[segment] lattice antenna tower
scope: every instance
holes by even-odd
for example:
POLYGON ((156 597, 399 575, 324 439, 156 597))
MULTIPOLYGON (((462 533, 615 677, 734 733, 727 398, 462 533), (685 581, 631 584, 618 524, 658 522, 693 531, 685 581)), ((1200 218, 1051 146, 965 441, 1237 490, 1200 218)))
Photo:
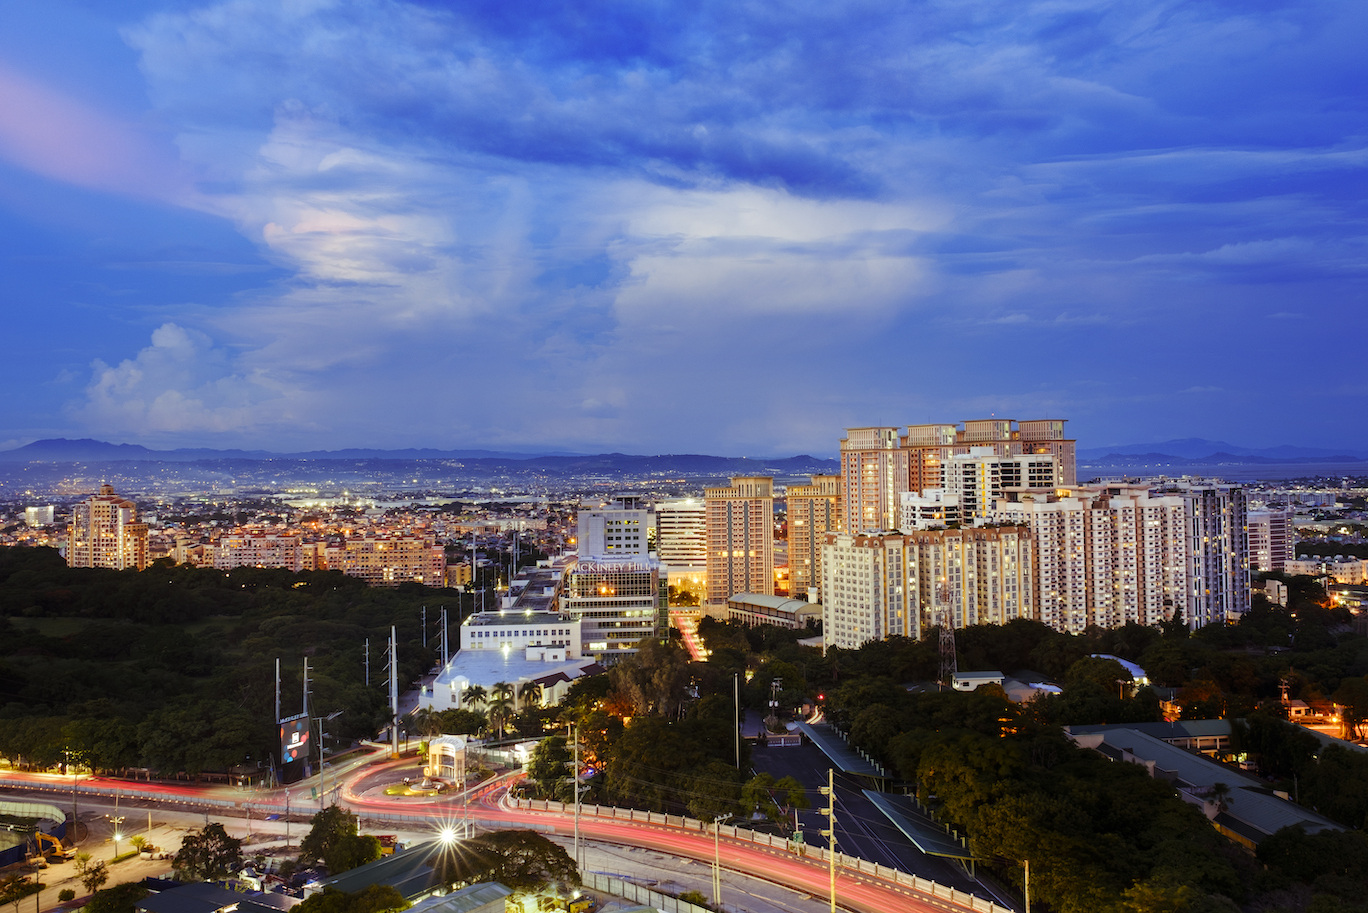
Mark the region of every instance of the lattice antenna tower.
POLYGON ((939 679, 944 685, 953 686, 954 678, 957 673, 957 653, 955 641, 952 614, 949 604, 949 586, 942 579, 937 586, 937 600, 939 604, 939 644, 940 660, 939 679))

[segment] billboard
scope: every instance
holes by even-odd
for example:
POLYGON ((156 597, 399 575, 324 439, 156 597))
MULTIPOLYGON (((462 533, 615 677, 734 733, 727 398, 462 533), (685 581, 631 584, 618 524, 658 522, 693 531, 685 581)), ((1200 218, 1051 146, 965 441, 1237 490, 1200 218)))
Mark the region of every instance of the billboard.
POLYGON ((310 751, 310 720, 306 715, 300 715, 280 722, 280 739, 282 764, 287 765, 293 762, 308 760, 310 751))

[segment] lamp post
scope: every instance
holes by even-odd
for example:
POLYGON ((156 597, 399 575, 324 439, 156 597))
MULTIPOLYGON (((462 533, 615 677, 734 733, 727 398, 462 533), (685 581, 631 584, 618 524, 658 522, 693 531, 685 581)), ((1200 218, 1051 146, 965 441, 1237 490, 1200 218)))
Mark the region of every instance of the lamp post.
POLYGON ((317 718, 319 738, 320 781, 319 792, 319 805, 320 811, 324 810, 326 799, 326 767, 323 740, 327 734, 323 732, 323 723, 331 721, 341 715, 342 711, 338 710, 325 717, 317 718))
POLYGON ((720 826, 723 821, 729 821, 735 816, 726 816, 714 819, 714 847, 713 892, 713 905, 720 910, 722 906, 720 892, 721 888, 720 867, 720 826))

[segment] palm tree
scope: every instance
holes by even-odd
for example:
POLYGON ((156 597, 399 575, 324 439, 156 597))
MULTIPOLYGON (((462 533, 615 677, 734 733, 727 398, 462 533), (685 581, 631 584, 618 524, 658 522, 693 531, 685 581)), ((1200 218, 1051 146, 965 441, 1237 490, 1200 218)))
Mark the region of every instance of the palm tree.
POLYGON ((489 726, 495 738, 501 737, 507 727, 507 723, 513 712, 515 691, 514 686, 506 682, 499 682, 492 686, 488 703, 488 712, 489 726))
POLYGON ((523 684, 519 691, 519 697, 521 708, 525 711, 530 703, 534 703, 540 705, 543 694, 543 688, 540 683, 533 681, 528 681, 523 684))
POLYGON ((486 702, 488 695, 486 690, 483 686, 477 685, 472 685, 464 690, 462 697, 462 703, 469 705, 481 705, 486 702))

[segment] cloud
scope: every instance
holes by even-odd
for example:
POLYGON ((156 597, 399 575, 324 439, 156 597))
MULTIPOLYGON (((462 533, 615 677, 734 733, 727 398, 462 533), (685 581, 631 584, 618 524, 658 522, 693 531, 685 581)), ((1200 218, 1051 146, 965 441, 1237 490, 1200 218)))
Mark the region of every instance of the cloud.
POLYGON ((188 195, 190 184, 171 147, 147 131, 103 113, 0 63, 0 157, 42 176, 91 188, 167 200, 182 200, 188 195))
POLYGON ((91 428, 118 438, 128 434, 159 436, 201 432, 242 432, 284 421, 288 416, 281 414, 282 392, 262 376, 248 377, 229 373, 227 353, 214 348, 206 335, 168 322, 152 333, 151 344, 135 356, 112 367, 98 360, 92 365, 93 377, 86 391, 86 401, 75 410, 77 418, 91 428))
MULTIPOLYGON (((877 422, 871 403, 975 407, 1012 399, 1024 356, 1048 391, 1018 401, 1106 414, 1122 385, 1090 386, 1138 329, 1193 325, 1155 349, 1149 367, 1175 389, 1196 385, 1204 327, 1239 325, 1242 313, 1279 314, 1293 301, 1314 320, 1360 275, 1366 229, 1351 187, 1368 164, 1362 133, 1368 65, 1350 37, 1368 28, 1368 13, 1350 4, 1008 1, 748 4, 546 4, 520 9, 482 0, 457 5, 380 0, 227 0, 153 14, 122 32, 140 63, 155 121, 173 132, 181 161, 167 172, 196 178, 172 197, 228 220, 289 278, 153 318, 179 328, 113 368, 99 364, 79 417, 115 416, 123 429, 328 433, 339 444, 389 438, 581 445, 677 440, 792 443, 853 411, 877 422), (788 365, 841 365, 802 392, 774 379, 788 365)), ((103 187, 133 186, 142 165, 105 175, 97 161, 42 161, 55 129, 41 143, 11 138, 12 157, 103 187)), ((93 124, 115 137, 123 127, 61 104, 62 123, 93 124)))

